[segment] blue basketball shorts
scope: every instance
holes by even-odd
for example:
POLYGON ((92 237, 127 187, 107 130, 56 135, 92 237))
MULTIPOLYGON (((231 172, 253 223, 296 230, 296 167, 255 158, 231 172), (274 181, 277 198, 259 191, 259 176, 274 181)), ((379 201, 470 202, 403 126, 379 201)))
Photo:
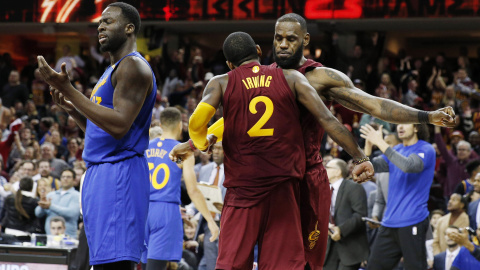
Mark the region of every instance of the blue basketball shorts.
POLYGON ((148 166, 144 156, 136 156, 131 158, 114 163, 103 163, 90 166, 87 170, 82 189, 82 206, 85 230, 89 247, 90 264, 94 265, 126 260, 138 262, 144 249, 144 234, 149 204, 149 195, 150 189, 148 166))

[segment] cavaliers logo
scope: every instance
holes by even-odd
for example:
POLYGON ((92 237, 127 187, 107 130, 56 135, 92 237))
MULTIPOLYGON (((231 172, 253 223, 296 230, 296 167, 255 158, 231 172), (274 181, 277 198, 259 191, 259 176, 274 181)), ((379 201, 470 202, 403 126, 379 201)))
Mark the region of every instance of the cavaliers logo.
POLYGON ((260 69, 259 66, 255 66, 252 68, 252 72, 254 73, 258 73, 260 69))
POLYGON ((309 247, 311 249, 313 249, 315 247, 316 243, 319 238, 320 234, 320 232, 317 228, 318 224, 318 220, 315 226, 315 229, 310 233, 308 237, 308 241, 310 242, 309 247))

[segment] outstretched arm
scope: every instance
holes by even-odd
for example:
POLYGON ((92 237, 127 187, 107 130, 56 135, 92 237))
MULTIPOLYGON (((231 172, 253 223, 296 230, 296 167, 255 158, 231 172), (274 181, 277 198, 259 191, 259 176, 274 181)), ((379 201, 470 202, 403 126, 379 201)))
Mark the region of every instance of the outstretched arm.
POLYGON ((194 158, 195 157, 191 156, 183 162, 183 175, 188 194, 195 206, 200 212, 208 223, 208 226, 211 232, 210 242, 215 241, 219 234, 219 229, 213 218, 208 210, 205 198, 197 186, 197 181, 194 170, 194 158))
POLYGON ((97 103, 91 101, 80 92, 75 89, 70 82, 67 74, 65 64, 62 65, 60 74, 51 69, 43 57, 38 57, 39 68, 42 78, 51 86, 59 91, 83 115, 106 132, 116 139, 120 139, 127 133, 141 109, 147 95, 152 89, 152 75, 150 69, 144 61, 136 57, 128 57, 124 59, 117 69, 112 79, 115 89, 113 96, 113 109, 100 105, 101 101, 97 100, 97 103))
POLYGON ((354 86, 350 78, 341 72, 336 70, 322 67, 319 67, 314 70, 306 74, 306 76, 312 86, 322 95, 328 98, 333 99, 349 109, 368 114, 385 121, 398 124, 417 123, 428 123, 441 126, 450 127, 455 127, 454 112, 449 107, 429 112, 419 110, 402 104, 395 101, 370 95, 354 86))
MULTIPOLYGON (((356 142, 352 135, 345 126, 344 126, 336 119, 325 105, 314 89, 303 75, 297 71, 288 70, 284 70, 285 77, 289 83, 293 82, 298 101, 308 109, 318 121, 333 140, 343 148, 356 160, 360 160, 366 158, 366 156, 356 142)), ((364 171, 365 175, 360 178, 368 180, 373 176, 373 167, 369 161, 367 165, 369 168, 364 171)), ((354 180, 356 177, 356 173, 354 169, 354 180)))

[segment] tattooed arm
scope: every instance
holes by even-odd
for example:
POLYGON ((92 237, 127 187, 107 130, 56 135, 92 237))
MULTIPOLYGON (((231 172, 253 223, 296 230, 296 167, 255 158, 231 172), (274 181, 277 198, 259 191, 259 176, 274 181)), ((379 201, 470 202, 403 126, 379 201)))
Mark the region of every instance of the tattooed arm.
MULTIPOLYGON (((388 122, 400 124, 405 123, 420 123, 419 118, 419 114, 420 110, 404 105, 395 101, 370 95, 354 86, 351 80, 346 75, 339 71, 329 68, 319 67, 307 73, 306 76, 311 85, 316 89, 318 93, 328 99, 333 99, 347 108, 356 111, 369 114, 375 117, 388 122)), ((430 124, 450 127, 455 126, 454 113, 450 106, 436 111, 428 112, 428 119, 430 124)))
POLYGON ((310 86, 308 82, 302 74, 296 71, 290 70, 283 70, 286 79, 292 89, 296 95, 298 101, 308 109, 334 141, 347 151, 354 159, 358 160, 366 157, 365 155, 356 142, 352 135, 345 126, 344 126, 336 119, 325 105, 319 96, 315 93, 315 89, 310 86))

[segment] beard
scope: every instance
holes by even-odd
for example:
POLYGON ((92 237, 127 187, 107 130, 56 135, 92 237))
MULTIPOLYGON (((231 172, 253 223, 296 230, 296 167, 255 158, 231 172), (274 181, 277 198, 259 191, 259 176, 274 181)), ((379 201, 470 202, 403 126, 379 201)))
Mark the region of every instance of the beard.
POLYGON ((279 66, 283 69, 295 69, 298 67, 299 63, 303 56, 303 52, 304 48, 303 43, 294 53, 294 54, 287 58, 283 58, 283 59, 277 56, 277 52, 275 48, 275 46, 273 46, 273 56, 274 60, 277 64, 279 66))
POLYGON ((125 42, 126 41, 126 37, 114 36, 111 37, 109 36, 104 44, 100 44, 100 50, 102 53, 107 52, 114 52, 118 50, 125 42))

